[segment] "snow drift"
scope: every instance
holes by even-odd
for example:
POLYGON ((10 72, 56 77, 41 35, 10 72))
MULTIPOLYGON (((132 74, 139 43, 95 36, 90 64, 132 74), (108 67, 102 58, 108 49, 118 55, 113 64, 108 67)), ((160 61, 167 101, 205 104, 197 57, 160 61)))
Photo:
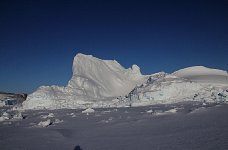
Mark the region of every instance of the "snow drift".
POLYGON ((50 109, 73 108, 104 107, 112 107, 135 106, 147 105, 165 103, 171 103, 189 100, 213 102, 226 102, 228 97, 227 89, 228 85, 228 76, 226 71, 225 71, 198 66, 182 69, 171 74, 169 74, 162 72, 151 75, 142 75, 138 66, 134 65, 130 68, 126 69, 120 65, 116 60, 102 60, 89 55, 77 54, 74 59, 72 68, 73 72, 73 75, 66 87, 52 86, 43 86, 33 93, 29 95, 27 99, 23 104, 23 109, 50 109))
POLYGON ((203 66, 193 66, 195 67, 190 67, 179 70, 173 73, 173 75, 178 76, 178 77, 188 79, 192 81, 196 81, 202 83, 222 84, 228 84, 228 75, 226 71, 215 69, 207 68, 203 66))

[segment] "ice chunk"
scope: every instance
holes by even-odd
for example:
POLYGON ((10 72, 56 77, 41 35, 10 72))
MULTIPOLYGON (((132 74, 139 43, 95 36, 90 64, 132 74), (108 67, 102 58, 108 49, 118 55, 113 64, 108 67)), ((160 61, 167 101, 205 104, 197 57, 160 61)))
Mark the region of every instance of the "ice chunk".
POLYGON ((47 127, 52 124, 51 120, 49 118, 48 120, 39 122, 38 125, 38 126, 43 127, 47 127))
POLYGON ((21 112, 17 112, 13 117, 13 119, 23 119, 23 116, 21 112))
POLYGON ((2 117, 6 120, 10 119, 10 114, 6 112, 5 111, 2 115, 2 117))
POLYGON ((173 109, 171 109, 164 112, 168 113, 176 113, 177 111, 177 109, 175 108, 173 109))
POLYGON ((64 122, 63 121, 63 120, 58 119, 54 119, 56 120, 52 123, 57 124, 64 122))
POLYGON ((2 115, 0 118, 0 122, 5 121, 5 119, 2 115))
POLYGON ((81 112, 84 113, 94 113, 96 111, 94 109, 90 108, 87 109, 81 112))
POLYGON ((52 113, 47 114, 49 115, 41 115, 41 118, 45 119, 48 118, 53 118, 54 116, 54 114, 52 113))
POLYGON ((145 111, 148 113, 153 113, 153 112, 152 108, 151 110, 145 111))

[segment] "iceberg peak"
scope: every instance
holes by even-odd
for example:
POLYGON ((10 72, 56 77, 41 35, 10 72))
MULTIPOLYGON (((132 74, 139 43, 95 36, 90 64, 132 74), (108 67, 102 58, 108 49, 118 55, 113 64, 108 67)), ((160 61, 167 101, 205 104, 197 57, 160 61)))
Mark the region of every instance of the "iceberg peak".
POLYGON ((140 67, 135 64, 133 65, 132 66, 132 71, 133 73, 141 75, 140 67))
POLYGON ((141 75, 139 67, 137 65, 133 65, 131 70, 127 69, 126 69, 120 65, 117 61, 113 60, 105 60, 99 59, 90 55, 85 55, 80 53, 75 56, 72 69, 73 71, 73 75, 72 79, 69 81, 68 87, 75 88, 75 87, 80 88, 82 88, 88 95, 98 97, 110 97, 121 96, 126 94, 131 91, 133 87, 140 82, 141 84, 142 75, 141 75))

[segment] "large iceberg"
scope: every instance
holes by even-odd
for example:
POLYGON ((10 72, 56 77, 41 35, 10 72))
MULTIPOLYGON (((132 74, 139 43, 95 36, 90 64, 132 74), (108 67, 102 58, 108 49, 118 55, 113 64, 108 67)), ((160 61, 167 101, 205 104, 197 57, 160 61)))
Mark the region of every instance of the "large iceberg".
POLYGON ((142 75, 138 66, 134 65, 130 68, 126 69, 120 65, 116 60, 103 60, 96 58, 91 55, 77 54, 74 59, 72 68, 73 74, 71 79, 65 87, 53 86, 41 86, 33 93, 28 96, 27 100, 23 102, 23 109, 51 109, 74 108, 103 107, 113 107, 138 106, 156 104, 172 103, 184 101, 223 102, 228 101, 228 75, 226 71, 198 66, 182 69, 171 74, 169 74, 162 72, 150 75, 142 75))
POLYGON ((141 75, 140 69, 137 65, 133 65, 132 68, 126 69, 120 65, 117 61, 113 60, 103 60, 96 58, 91 55, 85 55, 80 53, 75 56, 72 69, 73 75, 71 79, 68 83, 66 87, 52 86, 42 86, 38 88, 35 92, 29 95, 27 99, 23 104, 23 108, 28 109, 49 109, 72 108, 78 108, 91 106, 98 107, 104 106, 113 104, 110 100, 116 97, 121 96, 127 95, 135 86, 143 83, 149 77, 141 75))

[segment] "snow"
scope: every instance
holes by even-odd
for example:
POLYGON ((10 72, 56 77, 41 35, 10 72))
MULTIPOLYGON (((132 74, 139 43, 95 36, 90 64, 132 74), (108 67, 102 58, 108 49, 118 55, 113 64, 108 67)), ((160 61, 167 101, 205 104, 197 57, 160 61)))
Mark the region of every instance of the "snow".
POLYGON ((87 109, 81 112, 84 113, 94 113, 96 111, 94 109, 90 108, 87 109))
POLYGON ((5 119, 2 115, 0 118, 0 122, 5 121, 5 119))
MULTIPOLYGON (((72 68, 73 74, 71 79, 66 87, 52 86, 42 86, 33 93, 28 96, 26 101, 22 104, 24 109, 50 109, 73 108, 85 108, 89 105, 93 105, 96 107, 100 107, 104 104, 108 106, 113 97, 123 96, 129 93, 136 85, 140 84, 145 81, 149 77, 141 75, 140 69, 137 65, 133 65, 132 68, 124 69, 118 62, 114 60, 102 60, 94 57, 90 55, 77 54, 74 59, 72 68)), ((114 101, 110 103, 115 103, 114 101)))
POLYGON ((227 88, 223 88, 214 86, 210 86, 196 82, 191 81, 187 79, 181 78, 162 72, 149 76, 151 77, 146 81, 146 82, 141 85, 136 87, 129 93, 127 98, 123 98, 123 101, 128 101, 130 106, 144 106, 148 105, 161 104, 174 103, 186 101, 193 101, 212 102, 216 102, 214 103, 220 102, 225 103, 228 99, 228 93, 226 89, 227 88))
POLYGON ((143 80, 144 79, 140 72, 140 68, 135 65, 134 64, 132 68, 127 69, 123 68, 117 61, 107 60, 102 60, 94 57, 90 55, 88 56, 83 54, 79 54, 74 58, 73 67, 73 76, 71 80, 69 82, 67 87, 72 88, 77 88, 81 89, 82 94, 84 94, 93 98, 113 97, 126 95, 126 93, 128 93, 134 88, 137 83, 140 83, 141 79, 143 80))
POLYGON ((6 112, 4 112, 1 117, 3 117, 4 120, 6 120, 10 119, 10 114, 6 112))
POLYGON ((1 112, 2 110, 2 115, 0 117, 0 122, 8 120, 8 121, 13 120, 13 121, 25 119, 26 117, 27 116, 23 116, 23 114, 19 111, 16 110, 16 111, 12 109, 8 108, 9 109, 0 109, 1 112))
POLYGON ((167 113, 176 113, 178 111, 176 110, 178 109, 175 108, 165 111, 167 113))
POLYGON ((19 107, 9 108, 0 108, 1 113, 0 120, 0 149, 54 149, 58 150, 63 149, 73 149, 79 146, 83 149, 92 149, 94 150, 107 149, 111 150, 122 149, 130 150, 135 149, 169 149, 174 150, 181 149, 228 149, 227 141, 228 137, 227 127, 228 99, 228 87, 227 72, 221 70, 208 68, 201 66, 196 66, 182 69, 171 74, 161 72, 150 75, 142 75, 138 66, 133 64, 131 68, 126 69, 114 60, 102 60, 89 55, 77 54, 74 59, 72 68, 73 72, 72 78, 65 87, 55 86, 41 86, 24 101, 22 111, 19 107), (24 115, 27 119, 22 119, 24 115))
POLYGON ((21 112, 17 112, 13 117, 13 119, 23 119, 23 116, 21 112))
POLYGON ((47 114, 49 115, 41 115, 41 118, 45 119, 49 118, 53 118, 54 116, 54 114, 52 113, 47 114))
POLYGON ((5 106, 5 102, 2 100, 0 100, 0 107, 1 107, 5 106))
POLYGON ((71 114, 66 114, 72 117, 76 117, 77 116, 73 113, 69 113, 71 114))
POLYGON ((120 65, 116 60, 104 60, 91 56, 78 53, 74 58, 72 69, 73 74, 71 79, 65 87, 55 86, 57 85, 49 86, 41 86, 33 93, 28 96, 26 101, 23 102, 23 109, 61 109, 65 108, 70 109, 78 109, 95 108, 141 106, 160 104, 173 103, 185 101, 221 102, 228 102, 228 95, 227 91, 228 87, 228 76, 226 71, 208 68, 201 66, 197 66, 185 68, 170 74, 163 72, 156 73, 151 75, 142 75, 138 66, 133 64, 131 68, 126 69, 120 65))
POLYGON ((155 149, 169 150, 198 149, 202 150, 215 149, 228 149, 227 141, 228 137, 228 130, 227 126, 228 122, 227 116, 228 110, 228 105, 220 105, 216 107, 217 104, 208 104, 204 107, 202 102, 185 102, 185 103, 139 107, 118 108, 118 112, 115 108, 102 108, 96 109, 96 113, 93 113, 88 116, 81 113, 81 110, 64 109, 56 110, 27 110, 23 112, 28 115, 27 119, 0 122, 0 150, 23 149, 40 149, 45 150, 52 149, 59 150, 68 149, 72 150, 79 145, 82 149, 91 150, 113 150, 122 149, 127 150, 140 149, 144 150, 155 149), (40 115, 49 114, 54 113, 56 118, 48 118, 51 120, 40 118, 40 115), (69 114, 74 113, 78 117, 73 118, 69 114), (148 110, 152 110, 156 113, 147 113, 148 110), (44 122, 39 125, 38 127, 39 122, 44 122), (103 113, 107 111, 110 113, 103 113))
POLYGON ((182 69, 180 69, 172 74, 178 77, 188 79, 192 81, 195 81, 203 83, 223 84, 228 84, 228 76, 227 71, 223 71, 223 70, 209 68, 202 66, 192 66, 194 67, 190 67, 182 69))
POLYGON ((49 118, 48 120, 39 122, 38 125, 38 126, 43 127, 47 127, 52 124, 51 120, 49 118))
POLYGON ((148 113, 153 113, 153 112, 152 108, 151 110, 145 111, 148 113))
POLYGON ((185 68, 177 71, 173 73, 175 75, 179 77, 183 77, 183 78, 191 76, 207 75, 217 75, 226 76, 228 75, 227 72, 222 70, 209 68, 202 66, 193 66, 191 67, 185 68))
POLYGON ((63 123, 65 121, 58 119, 54 119, 56 120, 52 123, 56 124, 63 123))
POLYGON ((166 111, 160 110, 153 110, 151 109, 146 111, 146 113, 148 113, 156 116, 160 115, 164 115, 173 114, 177 112, 177 109, 175 108, 167 110, 166 111))

